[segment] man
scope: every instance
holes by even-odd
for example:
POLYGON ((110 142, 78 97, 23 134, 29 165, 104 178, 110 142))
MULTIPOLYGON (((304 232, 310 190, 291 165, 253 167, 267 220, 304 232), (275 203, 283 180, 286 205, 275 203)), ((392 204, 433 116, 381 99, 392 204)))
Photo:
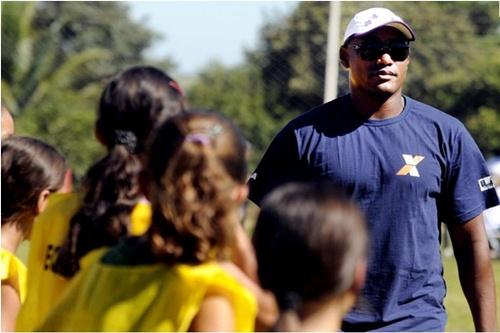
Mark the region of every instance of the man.
POLYGON ((259 204, 264 195, 285 182, 325 178, 345 189, 360 205, 367 217, 371 244, 366 283, 356 307, 344 320, 343 329, 350 331, 382 330, 387 331, 443 331, 447 323, 443 302, 446 290, 442 275, 439 223, 446 223, 450 231, 463 289, 472 313, 476 330, 497 330, 495 288, 484 227, 481 215, 483 209, 499 204, 484 159, 472 138, 458 120, 434 108, 402 95, 402 89, 409 63, 410 44, 415 38, 414 32, 402 19, 387 9, 372 8, 356 14, 347 27, 340 53, 341 62, 349 71, 350 93, 313 109, 290 122, 274 139, 249 182, 251 200, 259 204))

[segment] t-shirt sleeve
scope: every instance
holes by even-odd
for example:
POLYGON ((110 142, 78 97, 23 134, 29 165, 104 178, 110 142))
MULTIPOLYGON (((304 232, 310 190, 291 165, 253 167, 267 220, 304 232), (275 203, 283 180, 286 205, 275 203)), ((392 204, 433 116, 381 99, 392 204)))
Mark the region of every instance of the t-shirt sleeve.
POLYGON ((449 167, 446 173, 444 193, 444 202, 441 211, 441 220, 447 223, 464 223, 481 214, 485 209, 495 206, 499 204, 498 198, 495 191, 494 186, 485 161, 478 147, 469 133, 462 126, 450 144, 450 154, 449 167))
POLYGON ((287 126, 274 138, 254 172, 250 177, 248 183, 250 191, 249 198, 256 204, 260 206, 262 199, 270 192, 277 187, 285 183, 292 181, 297 181, 301 180, 300 161, 298 154, 298 147, 293 128, 287 126))

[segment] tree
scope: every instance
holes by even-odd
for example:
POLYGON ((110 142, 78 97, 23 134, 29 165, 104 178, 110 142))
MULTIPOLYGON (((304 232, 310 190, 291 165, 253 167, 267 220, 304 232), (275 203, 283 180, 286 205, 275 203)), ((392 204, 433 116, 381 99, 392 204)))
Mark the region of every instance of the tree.
POLYGON ((17 133, 38 137, 54 145, 64 153, 77 175, 82 175, 88 166, 102 151, 93 136, 93 125, 98 98, 106 78, 129 65, 144 62, 143 53, 156 36, 153 32, 130 19, 128 15, 128 7, 118 2, 2 2, 2 101, 14 114, 17 133))
MULTIPOLYGON (((358 11, 376 6, 389 8, 407 20, 416 32, 417 39, 412 47, 411 62, 405 90, 405 94, 437 107, 469 123, 475 123, 474 117, 485 118, 478 112, 484 108, 498 111, 500 103, 500 70, 498 63, 500 48, 499 36, 500 24, 496 17, 498 6, 491 2, 342 2, 342 34, 351 17, 358 11)), ((324 2, 301 2, 289 17, 266 24, 262 31, 262 44, 250 57, 250 61, 261 68, 264 88, 264 104, 267 112, 280 121, 287 113, 296 114, 322 103, 328 14, 329 4, 324 2)), ((480 146, 486 156, 500 150, 494 140, 481 140, 480 146)), ((341 70, 339 81, 339 94, 348 92, 347 71, 341 70)), ((470 129, 474 136, 480 135, 475 127, 470 129)), ((491 128, 499 128, 500 124, 497 119, 491 128)))
POLYGON ((263 86, 258 69, 249 65, 231 68, 227 68, 217 63, 212 63, 203 70, 186 92, 191 105, 196 108, 203 108, 220 112, 233 121, 242 131, 244 135, 251 144, 253 152, 250 156, 250 160, 252 167, 256 163, 267 146, 277 128, 276 122, 265 112, 263 102, 263 86))

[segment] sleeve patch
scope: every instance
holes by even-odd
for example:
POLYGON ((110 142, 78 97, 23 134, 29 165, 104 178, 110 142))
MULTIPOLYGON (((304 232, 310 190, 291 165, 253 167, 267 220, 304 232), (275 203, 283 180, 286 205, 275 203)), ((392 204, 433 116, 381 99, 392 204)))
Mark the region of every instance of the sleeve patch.
POLYGON ((481 192, 483 192, 487 190, 492 189, 494 188, 494 184, 491 176, 487 176, 489 177, 485 177, 478 180, 478 182, 481 192))

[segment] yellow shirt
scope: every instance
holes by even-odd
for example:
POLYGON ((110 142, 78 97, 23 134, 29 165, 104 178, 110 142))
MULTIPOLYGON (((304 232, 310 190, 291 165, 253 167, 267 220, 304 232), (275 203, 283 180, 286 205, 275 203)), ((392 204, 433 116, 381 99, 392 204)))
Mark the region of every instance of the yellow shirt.
POLYGON ((6 281, 5 282, 13 286, 16 290, 20 298, 21 302, 24 302, 26 295, 26 276, 27 274, 25 265, 13 254, 5 249, 1 248, 0 251, 1 257, 0 276, 2 282, 6 281))
MULTIPOLYGON (((68 280, 52 272, 51 267, 56 260, 57 252, 60 248, 68 232, 70 220, 80 206, 81 200, 80 194, 72 193, 66 194, 56 193, 50 196, 48 205, 44 212, 38 216, 34 223, 30 241, 30 247, 28 259, 28 268, 29 274, 27 284, 27 297, 19 313, 16 324, 16 331, 32 331, 40 324, 47 314, 54 306, 62 295, 69 282, 68 280)), ((134 209, 131 218, 131 232, 144 232, 149 227, 151 212, 148 202, 140 202, 134 209), (136 227, 133 218, 138 221, 136 227)))
MULTIPOLYGON (((93 264, 81 270, 75 278, 60 302, 47 317, 46 321, 38 329, 42 331, 188 331, 190 325, 207 293, 222 295, 230 300, 234 313, 235 331, 253 331, 257 307, 255 297, 237 281, 214 262, 198 265, 189 265, 181 264, 170 267, 163 264, 128 266, 106 264, 96 259, 93 264)), ((102 257, 102 251, 97 259, 102 257)))

